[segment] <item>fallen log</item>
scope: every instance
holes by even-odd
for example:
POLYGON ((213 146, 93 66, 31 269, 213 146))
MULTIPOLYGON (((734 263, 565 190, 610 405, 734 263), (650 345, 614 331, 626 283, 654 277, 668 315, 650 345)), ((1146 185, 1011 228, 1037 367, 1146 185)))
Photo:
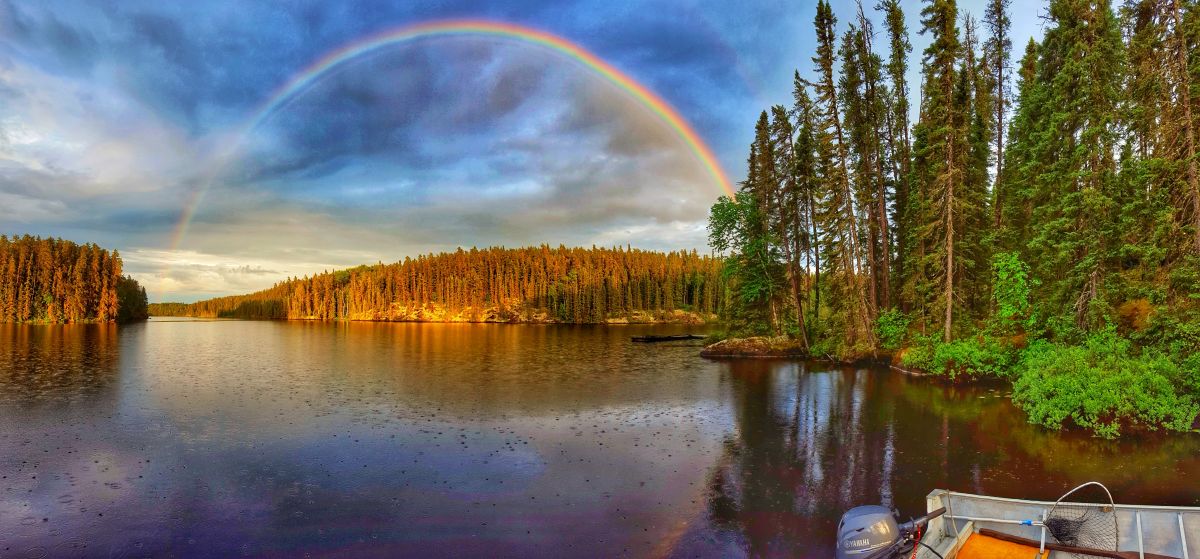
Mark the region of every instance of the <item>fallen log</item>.
POLYGON ((630 339, 634 342, 647 343, 670 341, 689 340, 702 339, 706 336, 690 334, 684 335, 657 335, 635 336, 630 339))

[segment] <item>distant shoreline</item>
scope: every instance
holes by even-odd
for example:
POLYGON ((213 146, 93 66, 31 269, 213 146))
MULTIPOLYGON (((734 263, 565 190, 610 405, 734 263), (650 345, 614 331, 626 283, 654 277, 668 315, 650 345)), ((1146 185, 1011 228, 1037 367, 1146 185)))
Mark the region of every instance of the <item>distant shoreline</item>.
POLYGON ((398 317, 389 318, 379 317, 357 317, 335 318, 303 317, 267 317, 203 316, 175 315, 170 314, 156 315, 152 314, 149 318, 187 318, 203 320, 267 320, 290 321, 339 322, 379 322, 402 323, 459 324, 552 324, 575 325, 610 325, 608 326, 670 324, 703 326, 717 323, 718 316, 677 310, 654 313, 640 313, 630 316, 609 318, 602 321, 566 321, 550 318, 546 313, 540 313, 527 317, 505 318, 500 317, 475 319, 463 318, 458 316, 430 318, 398 317))

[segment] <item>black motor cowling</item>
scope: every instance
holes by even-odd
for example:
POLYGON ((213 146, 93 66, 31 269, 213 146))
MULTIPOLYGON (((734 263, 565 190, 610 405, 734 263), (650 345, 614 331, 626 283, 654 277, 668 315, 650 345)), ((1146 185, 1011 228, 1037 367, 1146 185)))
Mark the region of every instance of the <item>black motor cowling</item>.
POLYGON ((879 505, 868 505, 856 507, 844 513, 839 523, 836 559, 863 559, 874 556, 878 552, 900 541, 901 535, 894 511, 879 505))

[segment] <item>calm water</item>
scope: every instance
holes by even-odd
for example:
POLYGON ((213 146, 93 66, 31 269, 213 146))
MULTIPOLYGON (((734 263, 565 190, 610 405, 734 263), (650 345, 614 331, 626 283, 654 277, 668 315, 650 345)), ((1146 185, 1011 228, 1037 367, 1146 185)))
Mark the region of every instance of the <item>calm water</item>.
POLYGON ((630 335, 688 331, 683 327, 607 327, 202 321, 157 321, 129 326, 0 326, 0 557, 249 556, 761 556, 829 557, 837 518, 850 505, 884 502, 912 515, 924 511, 924 494, 941 487, 1015 497, 1054 498, 1081 480, 1103 480, 1122 501, 1200 506, 1200 437, 1192 435, 1111 442, 1045 432, 1027 425, 1004 397, 1003 387, 954 387, 880 370, 858 370, 782 361, 711 362, 697 357, 697 344, 631 345, 630 335))

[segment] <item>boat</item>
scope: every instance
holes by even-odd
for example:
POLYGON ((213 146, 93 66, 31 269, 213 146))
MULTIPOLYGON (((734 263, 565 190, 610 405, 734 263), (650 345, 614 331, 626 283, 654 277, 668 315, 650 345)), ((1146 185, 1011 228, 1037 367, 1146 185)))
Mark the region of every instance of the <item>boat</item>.
MULTIPOLYGON (((963 493, 937 489, 927 495, 927 510, 932 512, 944 508, 946 513, 929 520, 926 532, 921 541, 931 549, 921 546, 915 557, 925 559, 970 559, 976 557, 1000 557, 1009 555, 964 550, 980 543, 971 543, 972 538, 991 541, 995 540, 979 533, 991 531, 1028 540, 1030 545, 1020 548, 1036 553, 1044 541, 1053 546, 1055 541, 1046 528, 1028 520, 1042 518, 1056 503, 1048 501, 1024 500, 963 493)), ((1181 507, 1114 504, 1117 536, 1117 550, 1132 558, 1171 557, 1179 559, 1200 559, 1200 507, 1181 507)), ((1064 559, 1078 555, 1062 551, 1048 551, 1048 559, 1064 559)), ((1109 505, 1070 503, 1063 501, 1069 505, 1104 507, 1109 505)))
POLYGON ((706 336, 690 334, 684 335, 657 335, 635 336, 630 339, 634 342, 646 343, 670 341, 691 340, 702 339, 706 336))

